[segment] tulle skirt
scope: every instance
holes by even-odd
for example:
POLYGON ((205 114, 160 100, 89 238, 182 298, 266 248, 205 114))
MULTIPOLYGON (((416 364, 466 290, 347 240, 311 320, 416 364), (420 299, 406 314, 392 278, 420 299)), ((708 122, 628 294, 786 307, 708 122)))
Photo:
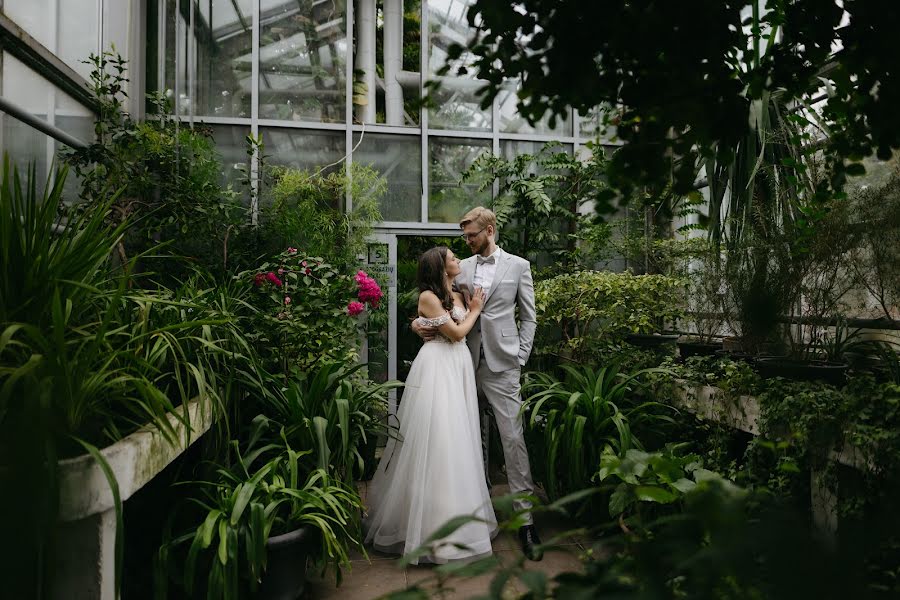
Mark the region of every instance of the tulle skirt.
POLYGON ((443 563, 453 560, 469 559, 491 553, 491 540, 498 530, 484 475, 475 376, 470 354, 465 343, 433 341, 423 345, 411 367, 398 412, 399 439, 389 439, 377 470, 369 486, 367 516, 364 521, 367 542, 382 552, 405 554, 417 548, 451 518, 470 515, 482 520, 469 522, 442 540, 426 555, 415 561, 443 563))

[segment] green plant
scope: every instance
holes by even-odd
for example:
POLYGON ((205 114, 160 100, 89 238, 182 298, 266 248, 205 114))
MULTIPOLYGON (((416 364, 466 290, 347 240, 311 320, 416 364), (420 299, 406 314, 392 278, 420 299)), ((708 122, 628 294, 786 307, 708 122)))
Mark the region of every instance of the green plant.
POLYGON ((311 453, 301 461, 301 467, 307 471, 319 469, 340 480, 351 483, 364 472, 365 464, 360 451, 370 436, 382 432, 384 426, 375 418, 385 412, 388 391, 400 386, 399 382, 374 383, 363 380, 358 374, 365 365, 336 362, 322 362, 315 371, 300 375, 289 381, 285 390, 270 401, 263 416, 257 417, 271 434, 277 432, 293 447, 310 449, 311 453))
MULTIPOLYGON (((116 441, 149 422, 171 443, 178 441, 166 415, 171 414, 187 423, 187 403, 194 398, 223 415, 232 399, 252 391, 264 394, 246 334, 232 310, 236 302, 227 289, 201 290, 202 278, 191 278, 178 290, 147 284, 143 290, 131 275, 137 256, 125 264, 111 260, 111 254, 127 231, 128 222, 112 225, 107 217, 116 195, 94 205, 64 210, 62 200, 66 172, 64 168, 41 197, 37 193, 32 171, 24 185, 7 167, 0 193, 0 252, 4 259, 0 277, 5 282, 0 303, 0 472, 4 487, 15 485, 43 501, 27 507, 9 539, 27 539, 24 562, 50 551, 58 504, 58 460, 88 451, 99 457, 95 447, 116 441)), ((45 576, 28 565, 17 572, 26 587, 45 576)), ((111 471, 107 470, 110 486, 117 488, 111 471)), ((193 435, 187 426, 185 436, 193 435)))
MULTIPOLYGON (((682 444, 667 444, 663 450, 650 453, 632 448, 620 454, 607 447, 601 456, 600 467, 594 478, 597 483, 619 481, 609 499, 609 513, 611 517, 634 513, 638 526, 650 522, 645 510, 640 509, 643 504, 663 505, 683 501, 685 496, 699 484, 712 479, 721 479, 721 475, 703 468, 698 455, 681 453, 682 444)), ((730 485, 725 480, 722 485, 730 485)), ((620 518, 620 523, 624 524, 624 519, 620 518)))
MULTIPOLYGON (((80 185, 80 199, 85 206, 102 203, 111 192, 119 192, 111 204, 110 219, 116 223, 130 221, 129 235, 120 242, 118 249, 121 260, 155 247, 161 242, 167 242, 173 254, 191 259, 193 263, 220 276, 235 264, 242 264, 254 254, 249 215, 238 193, 220 184, 222 167, 211 136, 199 128, 185 126, 170 118, 170 106, 163 96, 150 97, 151 109, 159 118, 138 122, 124 111, 127 83, 127 61, 113 52, 103 52, 84 61, 92 67, 90 80, 100 107, 95 125, 96 141, 84 148, 66 150, 61 157, 76 171, 80 185)), ((184 260, 156 262, 177 280, 185 273, 184 260)))
POLYGON ((614 364, 596 369, 586 366, 562 365, 567 377, 561 380, 547 373, 530 373, 523 389, 525 400, 522 411, 530 444, 532 464, 537 476, 544 484, 550 499, 587 487, 600 462, 603 451, 607 445, 621 454, 632 448, 642 449, 638 436, 641 431, 649 431, 663 423, 670 422, 669 407, 659 402, 642 400, 638 393, 644 377, 660 370, 645 369, 632 373, 623 372, 622 366, 614 364))
POLYGON ((198 573, 208 572, 204 594, 210 599, 243 597, 247 591, 255 592, 266 571, 266 542, 272 536, 305 526, 315 530, 321 548, 314 558, 324 565, 332 564, 340 583, 340 569, 349 565, 348 550, 351 546, 363 551, 358 512, 363 505, 354 488, 333 479, 324 470, 315 470, 308 474, 300 468, 300 458, 311 451, 296 452, 288 445, 278 446, 276 456, 257 468, 253 464, 261 449, 240 455, 237 442, 231 442, 237 456, 233 469, 219 468, 213 482, 197 482, 202 488, 201 496, 193 500, 206 512, 199 527, 165 543, 160 549, 157 560, 157 587, 161 597, 166 597, 167 575, 176 548, 190 541, 183 569, 184 592, 192 597, 201 592, 195 587, 198 573))
POLYGON ((519 154, 510 161, 487 153, 481 155, 463 175, 463 182, 472 181, 479 184, 478 191, 484 192, 499 183, 499 195, 491 201, 490 206, 497 215, 500 245, 507 250, 535 261, 539 258, 548 261, 557 269, 573 266, 579 254, 576 244, 578 231, 602 223, 602 216, 614 209, 606 204, 594 205, 594 216, 584 216, 579 212, 586 203, 596 202, 600 191, 607 187, 604 181, 605 159, 602 148, 591 143, 587 144, 592 151, 590 159, 582 160, 559 148, 559 144, 547 143, 535 154, 519 154))
POLYGON ((338 171, 309 173, 301 170, 278 167, 269 167, 266 177, 270 182, 260 198, 260 233, 266 253, 275 253, 301 239, 300 251, 308 256, 317 256, 343 270, 358 265, 358 256, 365 253, 367 240, 374 224, 382 220, 378 204, 387 189, 387 180, 371 167, 354 164, 349 168, 344 167, 338 171), (352 210, 345 210, 345 201, 348 194, 352 197, 352 210))
POLYGON ((891 4, 886 0, 843 6, 809 0, 760 4, 750 2, 703 0, 690 11, 648 3, 617 2, 611 5, 558 7, 552 0, 527 0, 516 10, 498 10, 490 0, 478 0, 468 10, 468 20, 476 29, 476 37, 449 47, 446 64, 437 74, 465 71, 487 82, 480 94, 483 108, 488 108, 510 79, 519 81, 517 111, 534 124, 549 112, 551 127, 573 108, 583 114, 602 106, 615 136, 625 142, 607 169, 612 188, 626 191, 643 186, 660 189, 672 181, 681 194, 694 188, 699 164, 711 156, 726 168, 736 159, 735 148, 749 131, 764 99, 777 96, 783 106, 797 106, 796 114, 814 114, 824 138, 816 147, 825 149, 831 176, 822 183, 822 193, 840 189, 847 177, 863 172, 862 159, 876 152, 883 161, 900 145, 900 122, 889 108, 898 91, 898 79, 883 49, 891 47, 892 37, 882 29, 891 4), (613 23, 604 20, 611 12, 619 16, 613 23), (820 97, 824 80, 829 95, 820 97), (878 98, 870 93, 877 84, 878 98), (465 51, 468 61, 458 61, 465 51))
POLYGON ((296 249, 290 247, 253 269, 234 275, 235 281, 249 292, 248 300, 255 309, 252 318, 254 331, 251 335, 258 352, 271 372, 281 373, 286 380, 296 371, 301 373, 315 368, 321 361, 348 361, 357 359, 362 333, 357 315, 367 306, 370 313, 379 311, 380 298, 364 296, 360 303, 360 282, 340 268, 322 258, 300 254, 296 249))
POLYGON ((594 356, 598 350, 633 333, 652 333, 660 330, 664 323, 673 321, 682 314, 681 280, 663 275, 633 275, 629 273, 618 273, 591 271, 580 271, 537 282, 535 288, 536 306, 542 326, 538 333, 543 352, 563 352, 575 360, 582 360, 594 356), (551 324, 561 330, 562 339, 556 343, 548 337, 553 333, 545 327, 551 324))

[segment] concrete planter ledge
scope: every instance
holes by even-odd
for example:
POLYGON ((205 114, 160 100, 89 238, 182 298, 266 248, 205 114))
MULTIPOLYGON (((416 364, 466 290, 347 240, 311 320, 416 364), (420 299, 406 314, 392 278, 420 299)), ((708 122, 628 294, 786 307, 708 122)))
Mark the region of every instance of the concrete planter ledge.
MULTIPOLYGON (((115 546, 116 528, 115 505, 109 483, 100 465, 89 453, 60 461, 60 504, 55 573, 51 598, 115 600, 115 546)), ((122 503, 148 483, 210 428, 214 419, 210 402, 195 399, 166 416, 175 433, 175 437, 165 436, 154 426, 148 425, 100 451, 115 475, 122 503), (189 428, 182 420, 187 410, 189 428)))
POLYGON ((758 400, 754 396, 744 395, 740 396, 737 402, 726 401, 725 392, 721 389, 713 386, 701 385, 694 385, 684 380, 677 380, 677 404, 695 414, 716 422, 722 423, 754 435, 759 435, 758 420, 760 412, 758 400))
MULTIPOLYGON (((759 401, 755 396, 743 395, 736 400, 727 399, 725 393, 722 389, 712 386, 692 384, 685 380, 677 380, 675 404, 688 411, 709 420, 758 436, 759 432, 758 421, 760 412, 759 401)), ((825 483, 824 473, 814 470, 811 473, 811 504, 814 522, 820 530, 833 536, 838 531, 837 497, 825 483)), ((873 464, 856 447, 845 445, 829 452, 829 460, 859 470, 870 470, 873 464)))
MULTIPOLYGON (((195 398, 184 407, 177 408, 178 415, 169 413, 167 418, 175 432, 175 439, 168 439, 154 426, 148 425, 100 451, 115 475, 123 502, 144 486, 210 428, 213 420, 211 407, 205 402, 195 398), (182 421, 186 407, 190 426, 189 437, 186 438, 186 426, 182 421)), ((101 467, 89 453, 60 461, 60 498, 59 521, 73 521, 114 509, 113 495, 108 482, 101 467)))

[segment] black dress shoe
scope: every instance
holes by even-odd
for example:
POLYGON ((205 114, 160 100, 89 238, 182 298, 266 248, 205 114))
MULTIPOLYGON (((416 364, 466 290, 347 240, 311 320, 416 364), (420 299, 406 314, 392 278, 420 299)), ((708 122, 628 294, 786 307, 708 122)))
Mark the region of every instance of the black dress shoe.
POLYGON ((540 561, 543 556, 543 550, 539 548, 541 541, 533 524, 520 527, 518 533, 523 553, 529 560, 536 561, 540 561))

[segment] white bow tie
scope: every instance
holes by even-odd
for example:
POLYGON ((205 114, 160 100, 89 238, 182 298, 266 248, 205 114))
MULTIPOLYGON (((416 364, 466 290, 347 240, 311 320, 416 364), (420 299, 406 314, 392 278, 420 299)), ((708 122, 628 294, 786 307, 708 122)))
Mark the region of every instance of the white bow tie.
POLYGON ((495 264, 496 260, 493 254, 487 257, 480 256, 480 255, 476 257, 476 261, 478 265, 491 264, 495 264))

